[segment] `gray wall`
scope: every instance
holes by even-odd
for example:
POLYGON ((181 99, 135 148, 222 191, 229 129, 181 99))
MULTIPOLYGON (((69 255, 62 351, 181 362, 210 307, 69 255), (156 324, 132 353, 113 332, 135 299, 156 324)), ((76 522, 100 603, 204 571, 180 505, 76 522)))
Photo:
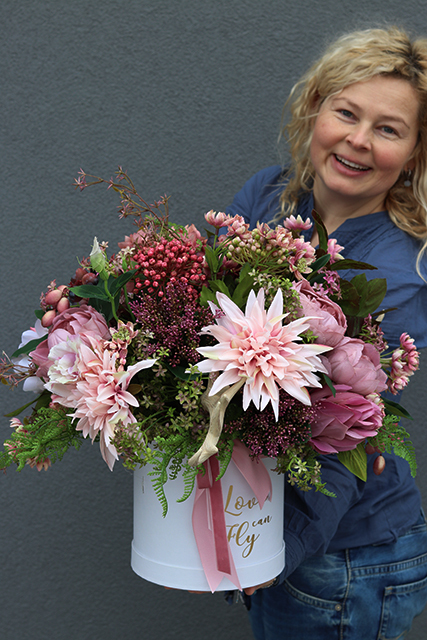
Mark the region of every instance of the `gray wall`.
MULTIPOLYGON (((119 163, 126 168, 149 201, 166 192, 171 195, 172 216, 177 222, 202 224, 204 211, 223 209, 250 174, 280 159, 276 143, 282 105, 292 84, 329 39, 346 30, 383 23, 383 17, 427 35, 427 12, 423 1, 321 0, 138 0, 1 0, 0 49, 0 193, 2 228, 0 257, 1 347, 11 354, 18 344, 21 331, 31 324, 40 293, 52 279, 65 284, 76 267, 76 256, 88 255, 94 235, 109 241, 112 252, 131 227, 128 221, 118 221, 112 192, 75 192, 71 184, 80 167, 109 177, 119 163)), ((110 474, 97 450, 88 443, 79 453, 71 452, 46 474, 26 469, 20 475, 11 470, 0 481, 0 639, 5 640, 107 640, 118 637, 151 640, 163 638, 243 640, 251 636, 243 607, 226 607, 220 595, 196 595, 168 591, 140 580, 130 569, 129 558, 132 533, 132 477, 120 467, 110 474)), ((425 414, 422 404, 426 375, 413 385, 407 404, 417 418, 414 429, 421 465, 419 479, 427 496, 425 414)), ((27 395, 1 387, 1 415, 28 401, 27 395)), ((411 640, 425 638, 426 614, 417 621, 411 640)), ((9 435, 8 419, 0 419, 0 440, 9 435)))

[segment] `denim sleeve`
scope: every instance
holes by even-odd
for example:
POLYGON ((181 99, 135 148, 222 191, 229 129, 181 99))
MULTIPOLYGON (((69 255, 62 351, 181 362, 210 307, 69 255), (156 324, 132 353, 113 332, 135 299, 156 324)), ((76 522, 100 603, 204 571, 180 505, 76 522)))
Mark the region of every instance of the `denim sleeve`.
POLYGON ((280 583, 297 568, 306 558, 316 555, 322 555, 326 552, 331 540, 334 536, 341 520, 351 507, 362 498, 365 483, 350 472, 341 464, 335 455, 320 457, 322 468, 322 481, 327 483, 325 488, 334 493, 336 497, 331 497, 312 490, 304 492, 286 483, 285 488, 285 509, 284 522, 285 552, 286 562, 285 567, 280 577, 280 583))

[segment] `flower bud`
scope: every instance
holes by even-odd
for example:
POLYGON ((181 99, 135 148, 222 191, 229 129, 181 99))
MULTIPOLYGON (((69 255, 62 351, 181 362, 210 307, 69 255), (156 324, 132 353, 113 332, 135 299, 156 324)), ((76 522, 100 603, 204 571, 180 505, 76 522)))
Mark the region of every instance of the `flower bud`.
POLYGON ((43 316, 41 320, 41 325, 46 328, 51 326, 53 322, 53 321, 57 314, 56 310, 48 310, 43 316))
POLYGON ((90 256, 90 262, 93 270, 97 272, 102 280, 108 280, 108 274, 106 271, 106 259, 104 253, 101 249, 99 245, 96 237, 94 238, 93 247, 90 256))
POLYGON ((376 475, 381 475, 385 468, 386 463, 384 457, 380 454, 375 460, 373 466, 373 470, 376 475))
POLYGON ((70 307, 70 303, 68 299, 64 297, 59 301, 56 308, 58 313, 61 313, 70 307))
POLYGON ((60 300, 62 296, 62 291, 58 289, 55 289, 48 292, 45 297, 45 301, 46 305, 53 306, 55 307, 60 300))

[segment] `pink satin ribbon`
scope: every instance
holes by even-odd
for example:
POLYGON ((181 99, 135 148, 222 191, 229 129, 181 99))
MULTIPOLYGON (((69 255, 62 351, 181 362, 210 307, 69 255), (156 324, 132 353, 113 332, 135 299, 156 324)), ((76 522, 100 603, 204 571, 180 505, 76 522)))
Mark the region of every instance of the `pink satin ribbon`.
MULTIPOLYGON (((192 518, 193 529, 202 565, 210 588, 213 593, 225 576, 240 590, 242 590, 233 559, 227 537, 221 481, 216 479, 220 473, 219 464, 216 456, 212 456, 204 463, 205 473, 197 475, 197 483, 192 518)), ((263 464, 252 460, 249 455, 249 451, 240 441, 236 441, 233 450, 232 460, 253 491, 261 509, 268 497, 271 501, 272 489, 269 473, 263 464)))

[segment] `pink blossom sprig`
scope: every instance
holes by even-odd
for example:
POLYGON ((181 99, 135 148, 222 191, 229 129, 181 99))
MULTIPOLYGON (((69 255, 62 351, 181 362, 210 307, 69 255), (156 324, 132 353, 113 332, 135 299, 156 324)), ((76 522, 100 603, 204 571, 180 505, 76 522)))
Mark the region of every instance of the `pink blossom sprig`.
POLYGON ((270 274, 288 272, 296 275, 311 272, 310 265, 315 259, 315 250, 309 242, 305 242, 302 237, 294 237, 292 232, 281 226, 273 228, 264 223, 258 223, 254 230, 249 231, 249 225, 245 224, 242 218, 229 225, 226 237, 233 237, 228 245, 227 258, 241 265, 247 263, 252 264, 261 270, 266 270, 270 274))
POLYGON ((396 395, 406 387, 409 381, 410 376, 419 368, 419 352, 415 349, 414 340, 406 333, 402 333, 400 337, 400 348, 395 349, 389 357, 381 359, 382 364, 390 367, 388 385, 389 391, 396 395))
POLYGON ((298 237, 301 233, 301 231, 308 230, 313 226, 308 216, 304 222, 302 218, 298 213, 297 217, 291 215, 285 218, 283 222, 283 226, 291 232, 294 237, 298 237))

